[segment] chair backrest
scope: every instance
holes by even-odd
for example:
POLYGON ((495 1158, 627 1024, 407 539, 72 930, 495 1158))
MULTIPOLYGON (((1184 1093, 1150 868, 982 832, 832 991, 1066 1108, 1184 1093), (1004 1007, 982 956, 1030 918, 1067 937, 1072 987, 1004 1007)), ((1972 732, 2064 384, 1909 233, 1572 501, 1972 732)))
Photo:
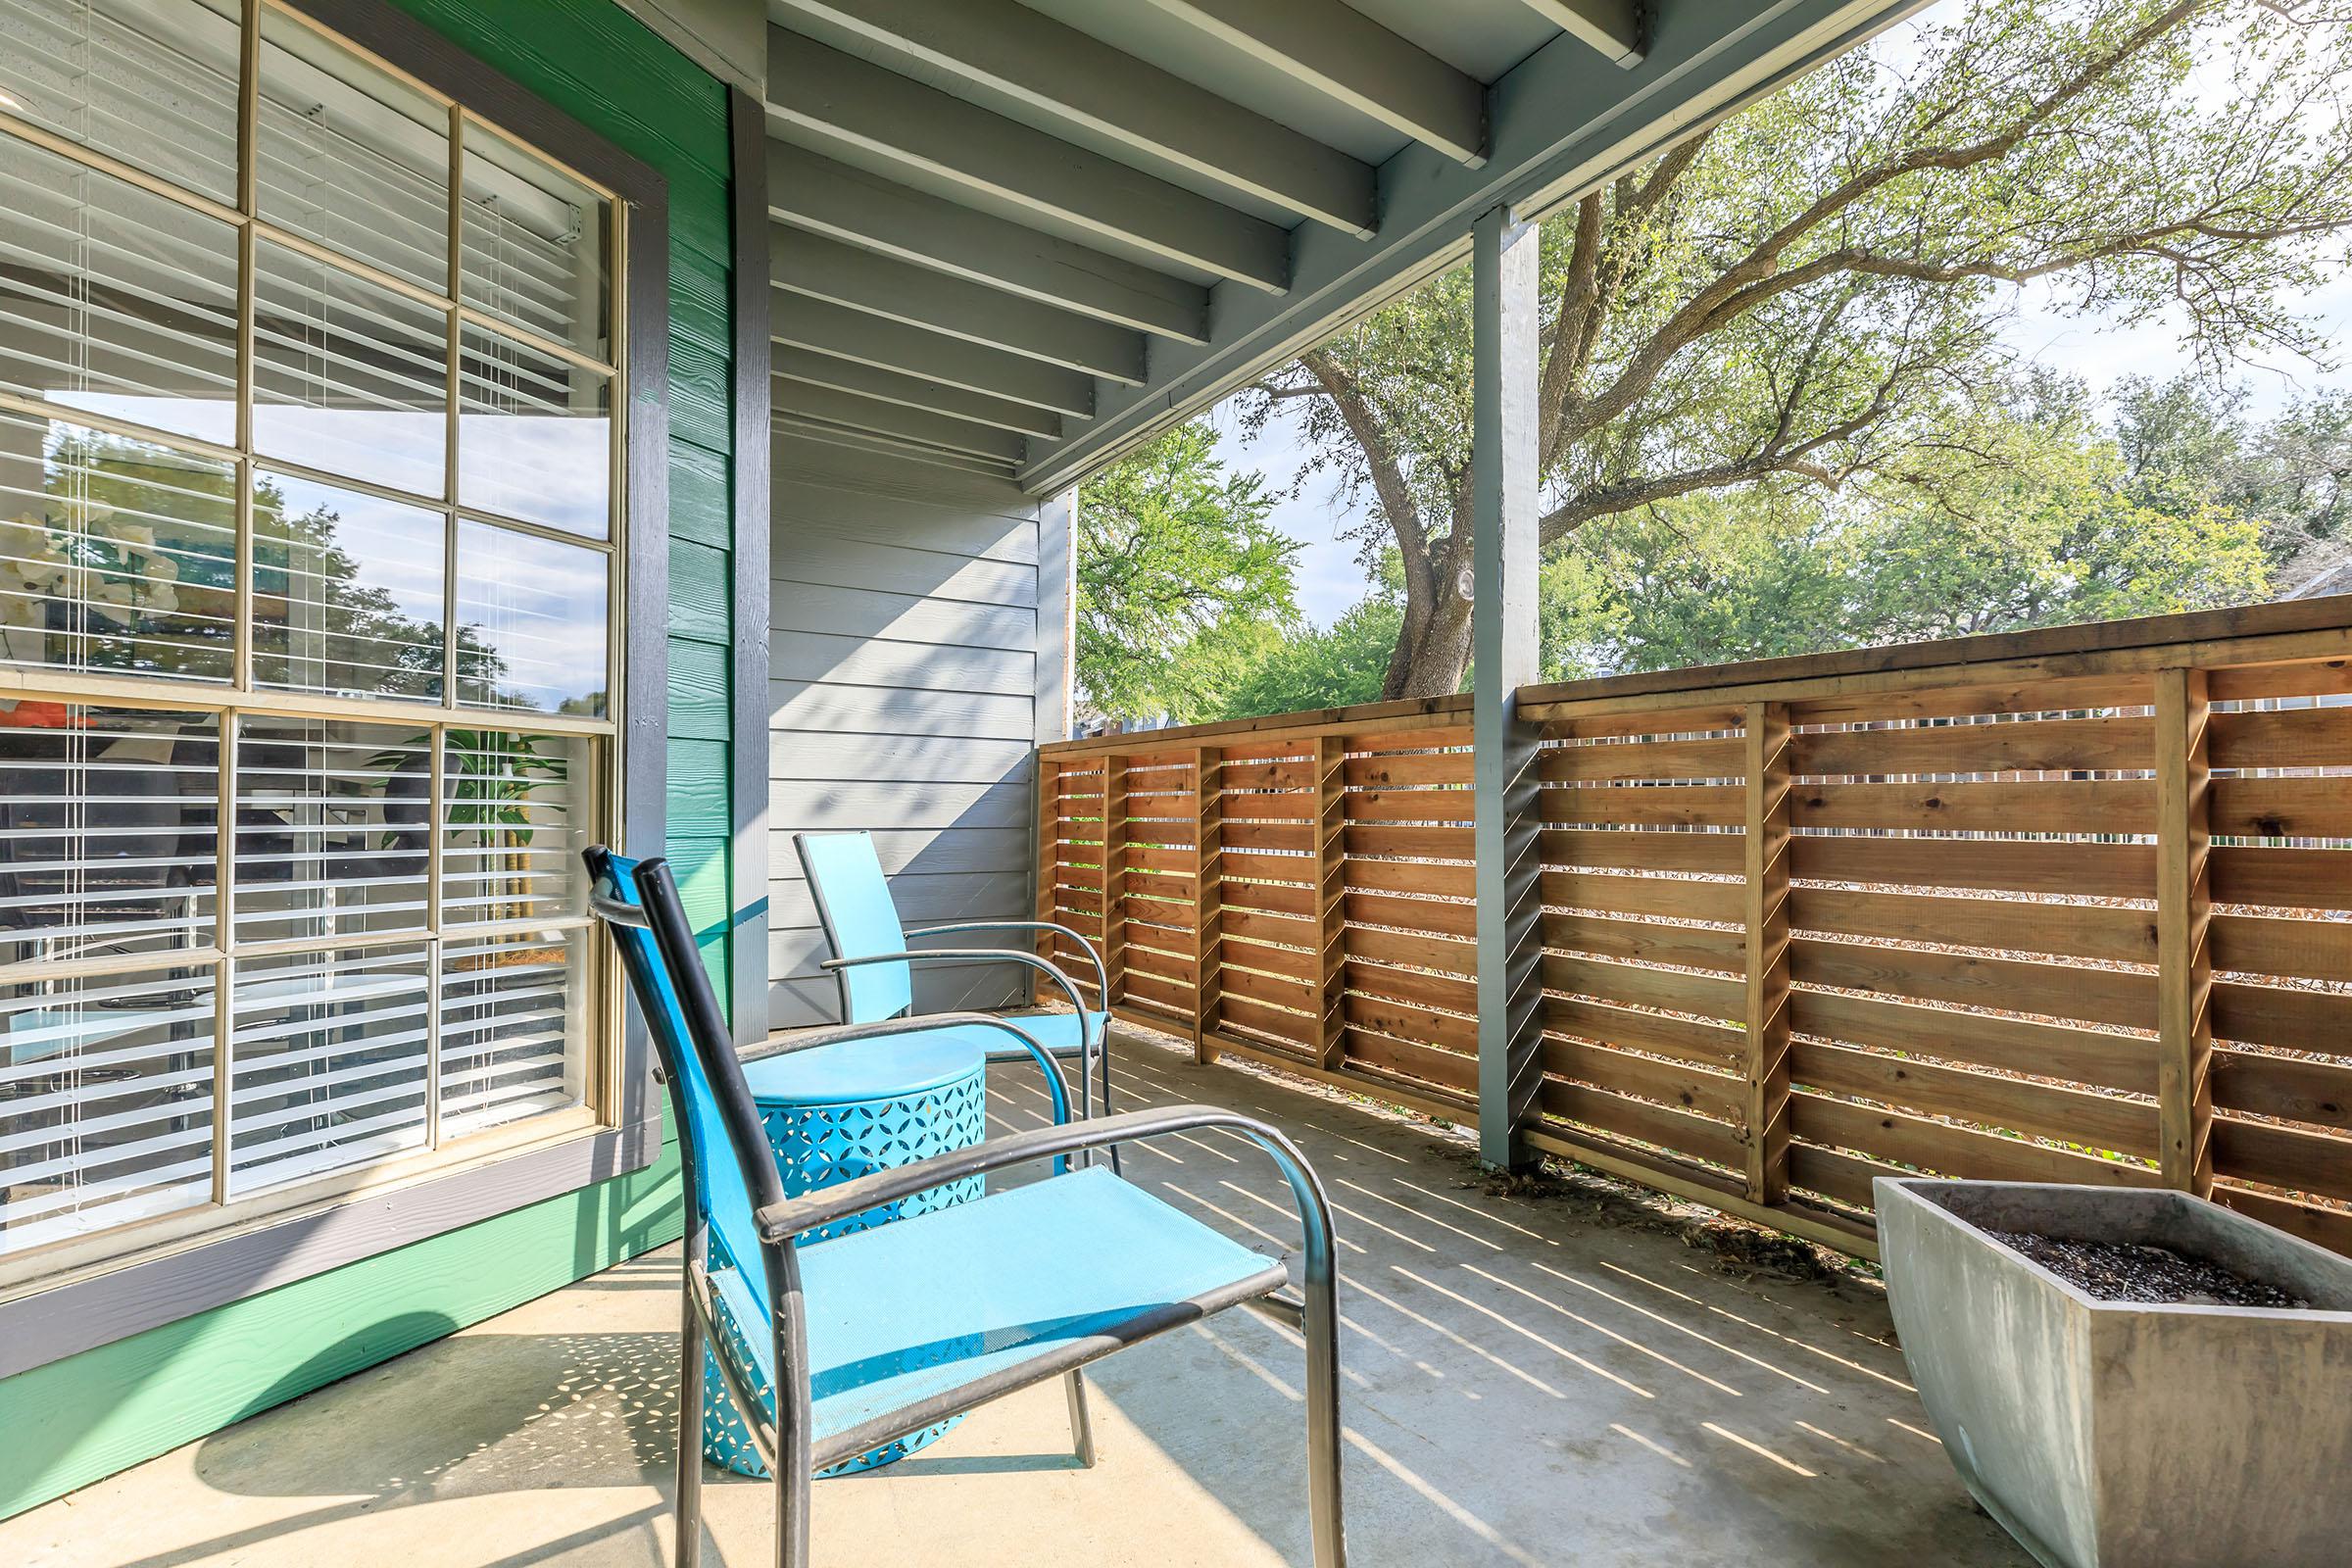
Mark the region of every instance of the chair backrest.
MULTIPOLYGON (((904 929, 869 834, 860 832, 797 832, 794 840, 833 957, 861 957, 906 951, 904 929)), ((911 1008, 911 965, 899 962, 858 965, 838 971, 843 1023, 879 1022, 911 1008)))
POLYGON ((774 1159, 710 983, 699 959, 673 877, 662 858, 637 862, 594 845, 582 852, 594 887, 591 905, 612 933, 631 988, 662 1060, 678 1125, 693 1221, 706 1223, 762 1306, 769 1304, 765 1270, 760 1266, 755 1211, 784 1196, 774 1159))

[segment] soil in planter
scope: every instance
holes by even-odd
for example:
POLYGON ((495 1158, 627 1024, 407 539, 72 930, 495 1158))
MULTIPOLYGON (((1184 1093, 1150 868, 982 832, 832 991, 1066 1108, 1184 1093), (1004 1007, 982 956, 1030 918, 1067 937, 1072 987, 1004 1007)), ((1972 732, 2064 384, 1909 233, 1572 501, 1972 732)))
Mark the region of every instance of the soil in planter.
POLYGON ((2117 1242, 2065 1240, 2034 1234, 1993 1231, 1996 1240, 2101 1299, 2153 1304, 2228 1305, 2273 1308, 2307 1308, 2310 1303, 2271 1284, 2249 1279, 2209 1260, 2187 1256, 2162 1247, 2117 1242))

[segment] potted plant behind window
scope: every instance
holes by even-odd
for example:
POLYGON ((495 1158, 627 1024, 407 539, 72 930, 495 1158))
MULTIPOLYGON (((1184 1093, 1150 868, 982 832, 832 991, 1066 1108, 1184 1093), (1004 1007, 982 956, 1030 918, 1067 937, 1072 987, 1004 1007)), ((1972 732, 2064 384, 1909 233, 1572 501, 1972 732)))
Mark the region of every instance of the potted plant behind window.
POLYGON ((1983 1506, 2048 1568, 2338 1568, 2352 1560, 2352 1261, 2187 1193, 2132 1188, 1880 1178, 1875 1184, 1881 1251, 1895 1327, 1929 1418, 1965 1482, 1983 1506))

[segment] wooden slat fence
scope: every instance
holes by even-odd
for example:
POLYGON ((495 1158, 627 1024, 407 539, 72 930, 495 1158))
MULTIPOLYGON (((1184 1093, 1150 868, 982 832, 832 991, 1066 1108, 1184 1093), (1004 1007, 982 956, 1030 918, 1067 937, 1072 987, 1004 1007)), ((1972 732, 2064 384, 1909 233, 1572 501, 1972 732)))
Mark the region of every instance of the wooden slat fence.
MULTIPOLYGON (((2253 610, 1522 691, 1521 714, 1539 729, 1544 1082, 1525 1127, 1531 1142, 1811 1235, 1866 1246, 1873 1176, 1925 1172, 1981 1178, 2166 1185, 2211 1195, 2340 1250, 2352 1250, 2352 605, 2253 610)), ((1106 942, 1119 1010, 1217 1051, 1262 1056, 1449 1114, 1469 1112, 1478 1089, 1468 699, 1443 699, 1047 747, 1041 910, 1106 942)))

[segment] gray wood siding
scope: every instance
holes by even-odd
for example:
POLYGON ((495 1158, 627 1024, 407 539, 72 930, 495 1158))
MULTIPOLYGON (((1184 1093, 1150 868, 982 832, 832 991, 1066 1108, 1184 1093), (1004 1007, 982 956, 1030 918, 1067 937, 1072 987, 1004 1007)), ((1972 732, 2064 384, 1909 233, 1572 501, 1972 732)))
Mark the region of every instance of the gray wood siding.
MULTIPOLYGON (((825 946, 790 837, 804 828, 871 831, 903 917, 910 924, 1030 915, 1034 744, 1060 724, 1067 617, 1067 503, 1035 501, 1006 481, 880 453, 784 435, 775 440, 770 612, 768 978, 771 1027, 786 1028, 834 1018, 836 985, 816 969, 825 946)), ((1006 965, 933 969, 917 982, 919 1006, 997 1006, 1026 994, 1025 974, 1006 965)))

